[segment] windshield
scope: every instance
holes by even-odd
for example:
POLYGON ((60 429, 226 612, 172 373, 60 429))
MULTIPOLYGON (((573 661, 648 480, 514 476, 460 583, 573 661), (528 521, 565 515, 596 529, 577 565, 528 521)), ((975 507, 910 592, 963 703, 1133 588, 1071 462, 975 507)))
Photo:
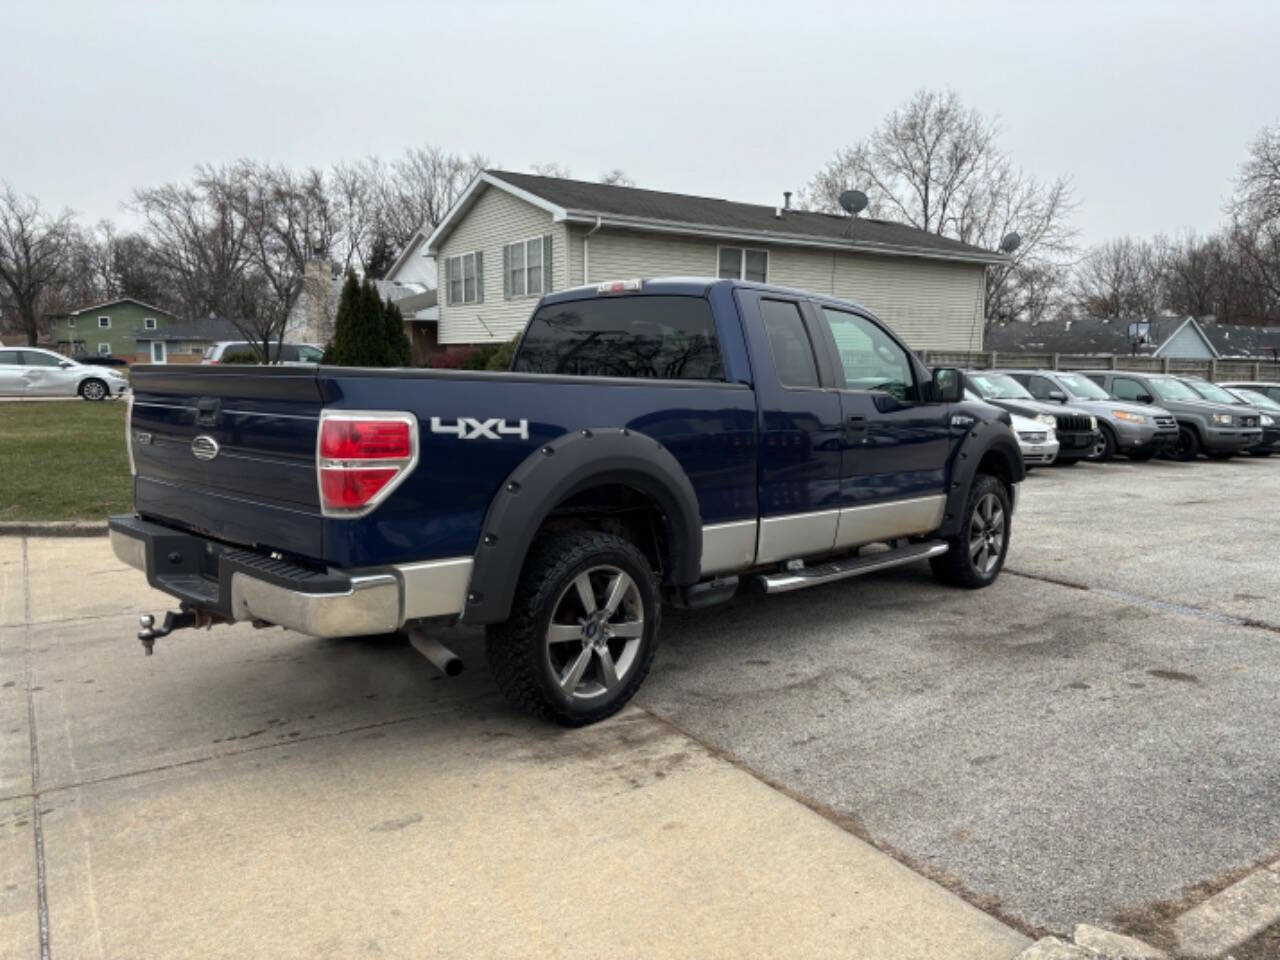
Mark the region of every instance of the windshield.
POLYGON ((1242 388, 1232 388, 1232 392, 1247 404, 1269 412, 1280 412, 1280 404, 1263 394, 1253 390, 1242 388))
POLYGON ((1193 401, 1202 399, 1198 394, 1183 382, 1171 378, 1167 379, 1152 378, 1150 382, 1159 399, 1167 401, 1193 401))
POLYGON ((1086 376, 1075 374, 1058 374, 1057 379, 1066 389, 1071 396, 1079 399, 1098 400, 1106 400, 1111 399, 1110 395, 1097 384, 1086 376))
POLYGON ((1214 384, 1198 381, 1189 381, 1188 385, 1203 397, 1219 403, 1240 404, 1240 400, 1224 389, 1214 384))
POLYGON ((985 399, 1033 399, 1031 394, 1020 384, 1010 376, 1001 374, 969 373, 966 377, 966 382, 973 385, 977 392, 985 399))

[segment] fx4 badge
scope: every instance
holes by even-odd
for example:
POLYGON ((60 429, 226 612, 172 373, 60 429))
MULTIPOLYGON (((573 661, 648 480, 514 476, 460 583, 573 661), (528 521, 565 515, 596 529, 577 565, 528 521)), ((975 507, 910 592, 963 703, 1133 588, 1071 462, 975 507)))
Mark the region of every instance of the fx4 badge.
POLYGON ((505 436, 517 436, 524 440, 528 440, 528 421, 522 418, 514 425, 509 425, 505 419, 495 418, 481 420, 470 418, 458 418, 452 422, 445 422, 434 415, 431 419, 431 433, 456 435, 460 440, 490 439, 498 440, 505 436))
POLYGON ((950 422, 952 426, 963 427, 967 427, 973 424, 976 419, 975 417, 961 414, 952 415, 950 422))

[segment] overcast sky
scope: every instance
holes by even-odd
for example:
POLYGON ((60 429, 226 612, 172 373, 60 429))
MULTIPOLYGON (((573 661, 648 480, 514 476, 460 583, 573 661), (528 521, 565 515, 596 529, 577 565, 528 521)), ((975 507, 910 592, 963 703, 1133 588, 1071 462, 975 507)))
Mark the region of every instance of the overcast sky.
POLYGON ((1280 2, 1175 3, 1170 0, 1007 4, 968 2, 681 2, 446 3, 215 2, 183 0, 161 4, 0 0, 0 178, 54 206, 70 206, 87 219, 128 219, 119 208, 134 187, 187 178, 195 164, 249 158, 315 166, 427 144, 488 155, 495 165, 515 169, 554 160, 586 180, 619 166, 642 186, 767 204, 802 186, 838 147, 862 137, 918 87, 954 88, 966 103, 1000 118, 1004 146, 1019 164, 1038 176, 1071 175, 1080 204, 1075 222, 1087 244, 1120 234, 1213 229, 1247 144, 1263 125, 1280 120, 1280 2))

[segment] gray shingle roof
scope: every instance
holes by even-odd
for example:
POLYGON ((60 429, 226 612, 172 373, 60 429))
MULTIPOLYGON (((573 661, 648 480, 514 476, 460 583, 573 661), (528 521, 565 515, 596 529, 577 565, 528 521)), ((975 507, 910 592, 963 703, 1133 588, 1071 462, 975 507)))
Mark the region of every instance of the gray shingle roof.
POLYGON ((984 336, 985 349, 1006 352, 1082 354, 1131 354, 1150 355, 1186 318, 1137 318, 1102 320, 1092 319, 1056 320, 1033 323, 1014 322, 988 329, 984 336), (1135 348, 1129 334, 1130 322, 1150 322, 1148 342, 1135 348))
POLYGON ((584 181, 490 169, 487 174, 570 212, 591 216, 615 216, 668 224, 677 232, 680 226, 709 228, 738 233, 771 234, 830 244, 878 245, 897 252, 913 251, 925 256, 929 254, 995 262, 1001 259, 1000 254, 898 223, 862 217, 853 218, 791 209, 776 217, 776 207, 584 181))
POLYGON ((191 341, 210 341, 241 340, 246 339, 231 320, 218 317, 210 317, 197 320, 180 322, 168 327, 155 330, 135 330, 134 335, 136 340, 191 341))
POLYGON ((1202 325, 1205 333, 1221 356, 1226 357, 1264 357, 1280 359, 1280 326, 1252 326, 1213 323, 1202 325))

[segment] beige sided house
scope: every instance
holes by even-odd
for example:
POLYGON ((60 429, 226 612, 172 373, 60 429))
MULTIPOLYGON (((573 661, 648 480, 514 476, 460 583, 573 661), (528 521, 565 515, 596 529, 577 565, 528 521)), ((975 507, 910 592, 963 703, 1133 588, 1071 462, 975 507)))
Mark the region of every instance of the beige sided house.
POLYGON ((413 243, 400 260, 434 256, 438 273, 440 346, 507 340, 522 329, 542 293, 612 279, 677 275, 739 278, 810 290, 858 302, 886 321, 914 348, 941 350, 982 350, 986 265, 1002 261, 999 254, 899 224, 862 217, 840 216, 573 180, 493 170, 480 173, 434 231, 413 243))

